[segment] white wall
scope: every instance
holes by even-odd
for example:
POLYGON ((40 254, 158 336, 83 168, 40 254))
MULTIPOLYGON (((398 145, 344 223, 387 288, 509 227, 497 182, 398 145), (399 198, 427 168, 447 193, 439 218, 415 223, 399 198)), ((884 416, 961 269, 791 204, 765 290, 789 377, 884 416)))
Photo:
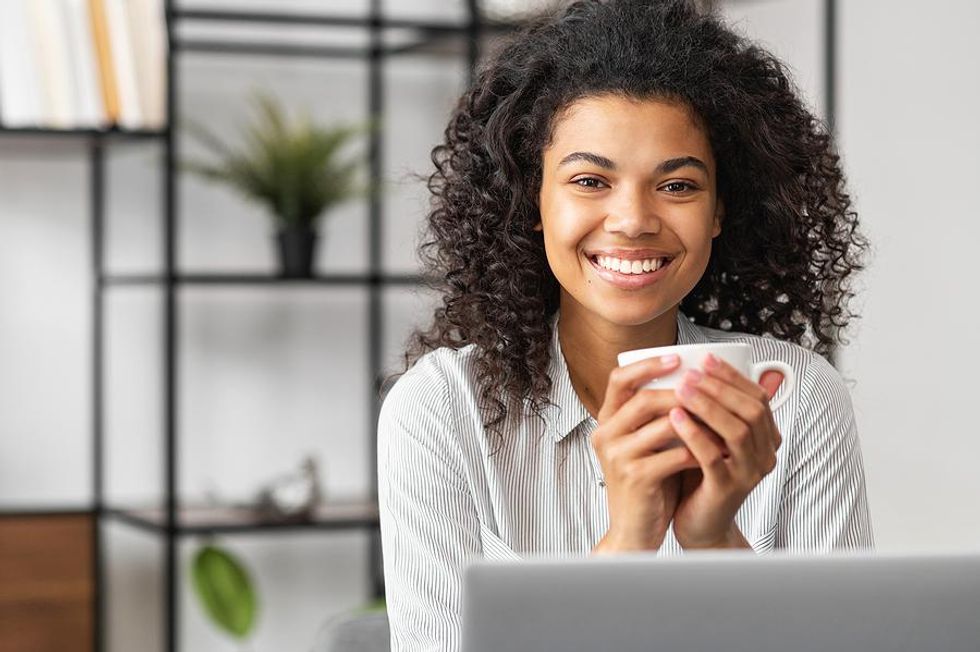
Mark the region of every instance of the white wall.
POLYGON ((980 511, 974 506, 980 494, 980 477, 973 462, 980 454, 980 429, 976 416, 976 382, 972 370, 980 367, 980 353, 970 340, 977 337, 980 313, 972 280, 980 231, 975 197, 980 170, 980 127, 977 123, 980 89, 976 63, 980 60, 980 4, 966 0, 938 0, 925 9, 920 3, 867 0, 842 3, 842 72, 840 90, 840 131, 854 197, 876 250, 874 263, 865 281, 863 319, 855 342, 842 359, 843 367, 860 381, 853 392, 863 428, 872 505, 882 548, 980 549, 980 511))

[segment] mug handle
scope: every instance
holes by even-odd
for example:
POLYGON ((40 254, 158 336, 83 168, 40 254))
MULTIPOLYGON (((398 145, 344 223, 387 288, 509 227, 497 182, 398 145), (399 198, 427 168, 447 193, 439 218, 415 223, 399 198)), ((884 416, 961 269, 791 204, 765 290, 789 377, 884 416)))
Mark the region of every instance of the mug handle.
POLYGON ((783 391, 782 396, 770 402, 770 410, 774 411, 780 407, 790 396, 796 388, 796 383, 795 374, 791 366, 781 361, 768 361, 754 364, 751 366, 751 377, 753 381, 758 384, 761 377, 766 371, 779 371, 784 377, 780 387, 783 391))

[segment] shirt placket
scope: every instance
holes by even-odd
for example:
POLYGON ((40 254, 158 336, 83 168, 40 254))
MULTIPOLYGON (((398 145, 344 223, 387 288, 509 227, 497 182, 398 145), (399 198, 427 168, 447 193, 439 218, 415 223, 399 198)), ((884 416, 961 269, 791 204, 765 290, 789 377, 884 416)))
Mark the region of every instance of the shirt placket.
POLYGON ((606 485, 600 463, 596 452, 592 442, 592 435, 598 425, 594 418, 591 416, 583 422, 582 427, 583 432, 582 441, 586 449, 586 454, 592 467, 594 480, 598 486, 605 487, 606 485))

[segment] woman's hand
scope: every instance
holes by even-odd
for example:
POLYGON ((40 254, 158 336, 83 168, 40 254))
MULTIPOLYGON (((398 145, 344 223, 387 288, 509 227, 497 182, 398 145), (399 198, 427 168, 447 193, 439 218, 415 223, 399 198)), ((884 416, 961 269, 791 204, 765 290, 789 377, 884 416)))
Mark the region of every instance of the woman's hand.
POLYGON ((747 496, 776 465, 776 453, 782 441, 769 407, 769 401, 784 378, 777 372, 768 372, 761 385, 753 382, 723 360, 710 355, 705 363, 705 374, 689 371, 684 377, 685 383, 677 388, 676 394, 682 406, 670 410, 670 419, 674 429, 698 461, 699 470, 683 472, 680 497, 674 516, 674 534, 683 548, 748 547, 735 523, 735 516, 747 496))
POLYGON ((649 380, 672 372, 679 362, 662 363, 660 358, 650 358, 615 369, 611 372, 598 418, 599 425, 593 433, 592 440, 605 477, 610 520, 609 530, 594 551, 656 550, 660 547, 675 511, 680 483, 679 471, 698 467, 697 461, 685 446, 669 447, 678 437, 666 414, 679 404, 672 390, 636 389, 649 380))

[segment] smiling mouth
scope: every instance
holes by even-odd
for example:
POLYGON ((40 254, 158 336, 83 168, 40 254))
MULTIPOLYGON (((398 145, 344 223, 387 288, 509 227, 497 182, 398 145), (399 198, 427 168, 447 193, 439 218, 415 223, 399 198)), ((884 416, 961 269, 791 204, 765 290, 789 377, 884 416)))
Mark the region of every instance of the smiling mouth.
POLYGON ((608 256, 594 255, 588 257, 593 265, 608 272, 617 273, 626 276, 641 276, 654 273, 667 266, 673 261, 673 257, 666 257, 637 260, 627 260, 608 256))

